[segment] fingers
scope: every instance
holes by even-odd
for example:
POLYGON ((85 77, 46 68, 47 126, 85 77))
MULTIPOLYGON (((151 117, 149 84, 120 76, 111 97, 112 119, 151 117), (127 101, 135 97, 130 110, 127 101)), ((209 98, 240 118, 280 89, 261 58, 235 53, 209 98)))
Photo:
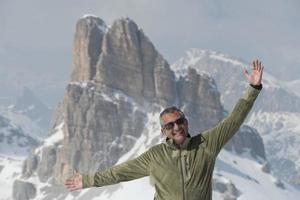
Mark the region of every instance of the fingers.
POLYGON ((66 180, 65 184, 66 188, 70 191, 72 191, 80 189, 80 185, 73 179, 69 179, 67 180, 66 180))
POLYGON ((251 68, 255 71, 257 71, 261 72, 263 70, 263 66, 261 65, 261 61, 260 61, 257 59, 253 61, 252 64, 253 68, 251 68))
POLYGON ((82 175, 76 171, 75 172, 75 173, 72 178, 67 179, 64 184, 66 188, 70 191, 79 190, 77 189, 82 189, 82 175))
POLYGON ((264 67, 265 66, 262 66, 260 72, 260 78, 262 78, 264 67))

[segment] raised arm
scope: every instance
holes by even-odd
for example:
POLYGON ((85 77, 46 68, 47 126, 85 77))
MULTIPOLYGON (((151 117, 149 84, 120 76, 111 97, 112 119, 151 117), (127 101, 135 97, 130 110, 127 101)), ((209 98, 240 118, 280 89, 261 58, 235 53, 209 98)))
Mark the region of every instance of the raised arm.
POLYGON ((244 121, 252 107, 254 102, 262 88, 262 76, 264 67, 262 66, 260 61, 254 60, 252 66, 252 71, 250 74, 245 68, 244 73, 249 82, 250 85, 247 90, 243 97, 239 99, 232 112, 224 119, 214 127, 208 130, 203 133, 203 137, 205 138, 205 142, 206 146, 209 150, 211 152, 216 155, 219 153, 222 148, 227 142, 237 131, 241 125, 244 121))

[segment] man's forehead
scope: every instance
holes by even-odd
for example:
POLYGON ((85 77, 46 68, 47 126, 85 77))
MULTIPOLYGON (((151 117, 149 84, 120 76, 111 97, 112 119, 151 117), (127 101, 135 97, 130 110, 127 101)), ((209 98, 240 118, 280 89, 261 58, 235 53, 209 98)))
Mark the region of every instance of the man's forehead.
POLYGON ((168 121, 168 120, 177 118, 181 116, 181 113, 176 111, 175 112, 169 113, 164 114, 162 117, 162 118, 164 121, 168 121))

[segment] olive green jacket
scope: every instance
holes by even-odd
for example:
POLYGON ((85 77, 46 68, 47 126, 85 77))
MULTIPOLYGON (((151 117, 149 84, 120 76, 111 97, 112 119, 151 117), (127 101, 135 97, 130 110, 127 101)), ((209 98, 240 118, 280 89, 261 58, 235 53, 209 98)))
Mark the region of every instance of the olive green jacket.
POLYGON ((244 96, 239 100, 230 114, 213 128, 206 131, 191 138, 186 139, 181 149, 176 148, 172 140, 168 139, 165 143, 159 144, 152 147, 137 158, 133 159, 112 167, 105 171, 97 172, 94 176, 83 175, 83 187, 85 188, 94 186, 99 187, 140 178, 146 176, 150 176, 150 181, 156 190, 155 199, 160 200, 212 200, 212 177, 216 158, 221 149, 240 127, 250 110, 260 90, 254 88, 249 86, 244 96))

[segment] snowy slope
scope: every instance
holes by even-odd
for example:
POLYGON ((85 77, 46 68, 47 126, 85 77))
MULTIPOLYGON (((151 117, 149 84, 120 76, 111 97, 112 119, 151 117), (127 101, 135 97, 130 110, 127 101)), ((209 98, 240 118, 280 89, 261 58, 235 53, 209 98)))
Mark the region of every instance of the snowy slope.
POLYGON ((299 155, 300 149, 300 123, 299 125, 300 117, 300 113, 279 112, 275 113, 263 112, 255 112, 249 117, 248 124, 255 127, 263 136, 264 142, 266 149, 266 153, 271 165, 277 167, 273 167, 273 171, 278 174, 280 178, 286 179, 299 183, 300 159, 299 155))

